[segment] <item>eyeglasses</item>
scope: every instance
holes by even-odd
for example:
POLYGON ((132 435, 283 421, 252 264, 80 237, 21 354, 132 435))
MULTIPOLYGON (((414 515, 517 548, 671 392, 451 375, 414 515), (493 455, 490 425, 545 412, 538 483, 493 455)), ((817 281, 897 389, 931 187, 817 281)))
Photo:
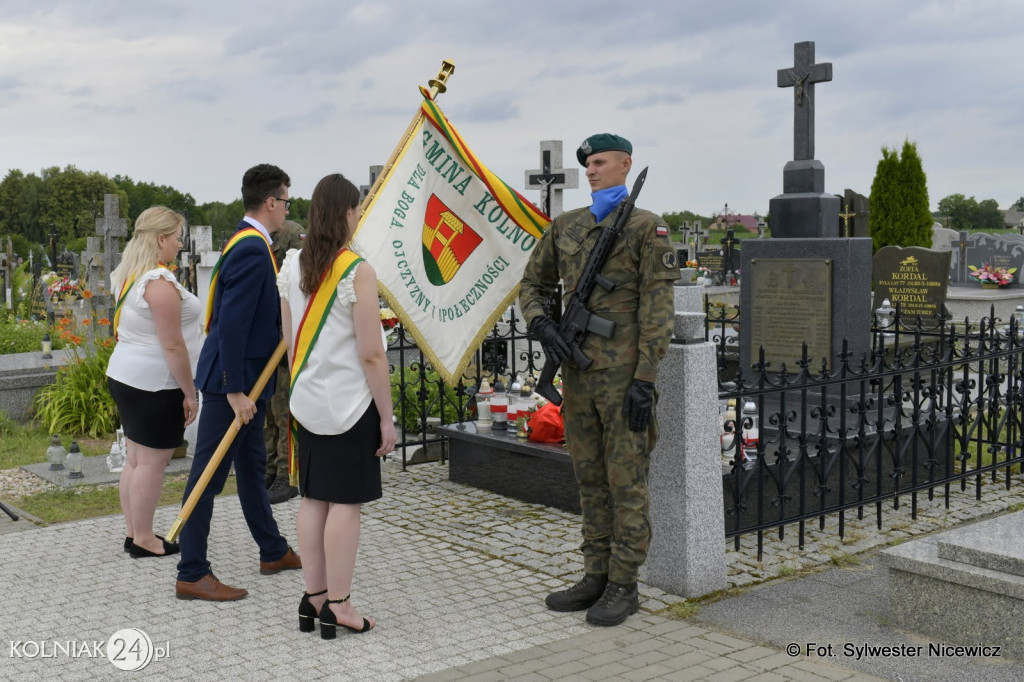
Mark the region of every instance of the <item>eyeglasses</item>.
POLYGON ((284 199, 280 197, 275 196, 271 197, 277 200, 284 202, 286 210, 286 211, 290 210, 290 207, 292 203, 292 199, 284 199))

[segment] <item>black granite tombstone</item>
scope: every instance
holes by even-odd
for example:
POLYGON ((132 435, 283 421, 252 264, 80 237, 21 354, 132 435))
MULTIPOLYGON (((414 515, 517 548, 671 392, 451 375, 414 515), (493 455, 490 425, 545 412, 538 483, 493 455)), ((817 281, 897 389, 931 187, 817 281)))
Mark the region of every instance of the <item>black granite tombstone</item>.
POLYGON ((878 310, 886 299, 900 310, 901 319, 919 317, 923 320, 938 320, 942 317, 948 286, 948 276, 951 253, 916 247, 885 246, 873 256, 872 280, 874 287, 873 309, 878 310))
MULTIPOLYGON (((977 277, 972 277, 973 268, 979 268, 986 265, 996 268, 1014 269, 1014 282, 1009 286, 1017 286, 1024 266, 1024 246, 1018 241, 1011 241, 1007 236, 984 233, 974 233, 967 236, 966 243, 966 252, 964 258, 966 281, 977 281, 977 277)), ((1009 235, 1016 239, 1018 235, 1009 235)), ((962 240, 965 233, 961 233, 962 240)), ((957 242, 953 246, 960 246, 957 242)))

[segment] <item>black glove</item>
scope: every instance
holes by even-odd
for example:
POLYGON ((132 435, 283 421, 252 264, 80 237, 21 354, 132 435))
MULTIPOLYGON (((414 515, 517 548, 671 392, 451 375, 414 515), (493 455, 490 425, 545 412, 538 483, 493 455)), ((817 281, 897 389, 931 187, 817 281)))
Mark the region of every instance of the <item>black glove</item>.
POLYGON ((545 355, 559 365, 571 356, 571 350, 566 342, 559 333, 555 322, 545 315, 539 315, 532 320, 529 331, 541 342, 545 355))
POLYGON ((634 379, 626 393, 622 410, 622 417, 629 417, 629 427, 631 431, 640 432, 645 430, 652 418, 653 410, 655 385, 651 382, 634 379))

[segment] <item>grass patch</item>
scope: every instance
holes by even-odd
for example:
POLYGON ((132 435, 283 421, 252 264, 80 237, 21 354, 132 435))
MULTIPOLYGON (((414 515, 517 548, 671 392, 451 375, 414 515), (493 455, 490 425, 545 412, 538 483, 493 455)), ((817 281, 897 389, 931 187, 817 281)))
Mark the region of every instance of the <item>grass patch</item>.
MULTIPOLYGON (((36 423, 20 424, 4 416, 0 416, 0 470, 46 461, 46 452, 51 440, 51 435, 40 425, 36 423)), ((60 434, 61 441, 65 449, 69 449, 72 440, 78 440, 82 452, 87 456, 105 454, 109 451, 109 445, 114 439, 113 433, 102 439, 91 439, 86 436, 79 437, 60 434)))
MULTIPOLYGON (((115 484, 102 486, 86 486, 66 488, 56 488, 24 497, 12 503, 29 514, 49 524, 78 520, 121 513, 118 487, 115 484)), ((158 506, 177 505, 181 503, 187 478, 187 474, 179 474, 166 480, 160 496, 158 506)), ((237 494, 236 479, 230 475, 221 495, 237 494)))
POLYGON ((855 554, 847 554, 831 553, 830 551, 829 555, 831 563, 835 566, 840 567, 848 567, 862 564, 861 558, 855 554))
POLYGON ((697 602, 686 600, 670 606, 668 610, 672 617, 684 620, 696 616, 700 609, 700 605, 697 602))

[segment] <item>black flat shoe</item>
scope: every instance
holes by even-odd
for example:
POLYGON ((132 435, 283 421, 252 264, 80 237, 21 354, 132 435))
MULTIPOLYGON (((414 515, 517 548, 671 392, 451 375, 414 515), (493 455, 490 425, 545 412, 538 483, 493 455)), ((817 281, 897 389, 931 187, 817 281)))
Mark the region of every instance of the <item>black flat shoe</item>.
POLYGON ((164 554, 157 554, 136 545, 132 542, 128 549, 129 554, 134 558, 142 558, 167 556, 179 553, 181 547, 176 543, 170 543, 160 536, 155 536, 159 538, 163 544, 164 554))
POLYGON ((302 632, 313 632, 315 628, 315 621, 317 617, 317 612, 310 602, 310 596, 317 596, 325 594, 327 589, 312 594, 304 592, 298 609, 299 619, 299 630, 302 632))
POLYGON ((375 626, 371 624, 367 618, 363 617, 363 625, 361 629, 357 629, 347 625, 338 623, 336 616, 329 606, 332 603, 343 603, 349 600, 351 594, 342 599, 338 600, 326 600, 320 612, 321 636, 322 639, 334 639, 336 636, 336 627, 343 627, 352 632, 357 633, 364 633, 372 630, 375 626))
POLYGON ((129 552, 131 547, 133 543, 133 538, 126 536, 125 539, 123 549, 125 553, 129 552))

